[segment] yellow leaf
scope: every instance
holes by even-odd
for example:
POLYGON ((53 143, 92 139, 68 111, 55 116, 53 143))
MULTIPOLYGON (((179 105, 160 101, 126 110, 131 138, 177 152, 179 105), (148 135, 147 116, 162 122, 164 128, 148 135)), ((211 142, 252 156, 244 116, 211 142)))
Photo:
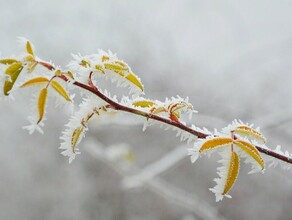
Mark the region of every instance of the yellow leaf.
POLYGON ((104 66, 105 68, 113 71, 127 71, 128 69, 128 67, 127 66, 123 66, 119 64, 113 64, 105 63, 104 66))
POLYGON ((9 58, 7 59, 2 59, 1 58, 0 63, 6 65, 12 64, 18 62, 20 62, 15 59, 11 59, 9 58))
POLYGON ((227 144, 230 144, 234 141, 230 138, 216 137, 218 138, 215 138, 208 140, 205 142, 204 143, 201 147, 199 151, 200 153, 207 150, 213 149, 217 147, 221 147, 227 144))
POLYGON ((125 72, 123 71, 119 71, 115 70, 114 72, 116 72, 118 74, 123 77, 125 76, 125 72))
POLYGON ((234 141, 234 145, 235 144, 249 155, 261 166, 262 170, 264 169, 264 161, 256 147, 249 143, 241 140, 238 140, 234 141))
POLYGON ((39 119, 37 123, 37 124, 40 123, 43 118, 45 111, 46 104, 47 98, 47 88, 43 88, 45 89, 42 89, 39 95, 38 101, 38 105, 39 119))
POLYGON ((167 110, 163 107, 154 108, 156 107, 153 108, 150 110, 152 114, 158 114, 162 112, 167 112, 167 110))
POLYGON ((80 137, 80 135, 81 135, 83 131, 83 127, 78 127, 80 128, 76 128, 73 132, 71 139, 71 145, 73 153, 75 153, 76 146, 80 137))
POLYGON ((71 100, 67 92, 63 87, 62 85, 55 81, 52 81, 50 84, 54 90, 58 93, 68 101, 72 101, 71 100))
POLYGON ((127 79, 139 88, 142 90, 140 91, 144 91, 144 87, 139 78, 133 73, 129 73, 125 78, 127 79))
POLYGON ((34 53, 33 48, 30 42, 28 40, 26 44, 26 49, 27 53, 33 56, 34 56, 34 53))
POLYGON ((102 66, 100 65, 96 65, 95 68, 97 70, 104 74, 105 74, 105 72, 102 66))
POLYGON ((263 142, 264 144, 266 141, 265 137, 261 134, 261 133, 250 127, 245 125, 241 125, 243 126, 239 126, 234 129, 233 132, 239 135, 246 136, 248 137, 257 139, 263 142))
POLYGON ((127 67, 127 64, 121 61, 115 61, 113 62, 123 67, 127 67))
POLYGON ((133 106, 138 107, 147 108, 152 106, 156 104, 154 101, 148 100, 139 100, 141 101, 136 101, 132 103, 133 106))
POLYGON ((18 63, 14 63, 7 68, 5 72, 6 74, 11 76, 20 69, 22 68, 22 63, 20 62, 16 62, 18 63))
POLYGON ((102 62, 109 61, 110 58, 107 56, 103 55, 102 58, 102 62))
POLYGON ((236 180, 239 172, 240 163, 238 162, 240 161, 238 155, 234 152, 232 152, 229 166, 228 170, 227 179, 224 188, 223 195, 227 194, 232 187, 236 180))
POLYGON ((20 86, 22 88, 33 85, 37 84, 46 83, 50 81, 46 78, 44 77, 37 77, 32 79, 31 79, 26 82, 20 86))
POLYGON ((90 63, 85 60, 82 60, 80 64, 81 65, 85 67, 90 67, 90 63))
POLYGON ((173 103, 168 106, 169 112, 173 113, 175 112, 179 113, 177 111, 183 108, 191 109, 194 107, 190 104, 182 101, 175 103, 173 103))
POLYGON ((6 75, 10 76, 10 79, 5 81, 3 89, 4 95, 7 96, 9 95, 9 91, 12 89, 14 84, 23 68, 22 64, 21 62, 17 62, 15 63, 14 63, 7 68, 5 72, 6 74, 6 75))

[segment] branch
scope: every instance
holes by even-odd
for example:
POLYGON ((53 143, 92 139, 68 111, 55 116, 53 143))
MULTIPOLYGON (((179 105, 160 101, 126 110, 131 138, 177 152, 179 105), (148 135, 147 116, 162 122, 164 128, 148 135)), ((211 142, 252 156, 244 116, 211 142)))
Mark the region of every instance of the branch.
MULTIPOLYGON (((109 104, 110 104, 113 109, 121 111, 127 112, 141 116, 150 119, 157 121, 176 127, 193 135, 199 138, 204 139, 208 137, 209 135, 193 129, 179 122, 173 121, 169 119, 156 115, 139 110, 126 106, 122 105, 106 96, 98 90, 98 88, 94 86, 90 86, 77 81, 74 81, 74 85, 78 87, 86 90, 94 94, 109 104)), ((267 155, 278 159, 286 162, 292 164, 292 159, 291 157, 280 154, 272 150, 258 146, 255 146, 259 151, 267 155)), ((50 70, 54 70, 55 68, 54 66, 50 64, 43 61, 39 62, 37 62, 46 68, 50 70)), ((63 75, 58 76, 65 81, 68 81, 67 76, 63 75)))
MULTIPOLYGON (((96 95, 103 100, 108 103, 116 110, 124 111, 127 112, 138 115, 158 121, 165 123, 178 128, 194 135, 198 137, 199 138, 205 138, 209 135, 195 130, 181 123, 178 123, 165 118, 135 109, 131 108, 127 106, 124 106, 116 102, 103 94, 98 90, 77 81, 76 80, 73 84, 90 92, 96 95)), ((255 147, 261 152, 270 156, 286 162, 292 164, 292 158, 277 153, 271 150, 257 146, 255 147)))

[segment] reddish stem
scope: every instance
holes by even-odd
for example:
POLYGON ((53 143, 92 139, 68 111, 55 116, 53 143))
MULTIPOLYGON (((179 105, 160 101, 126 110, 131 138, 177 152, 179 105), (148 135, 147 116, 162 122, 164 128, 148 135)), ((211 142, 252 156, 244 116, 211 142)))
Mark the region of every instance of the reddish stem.
POLYGON ((37 61, 37 63, 41 65, 50 70, 54 70, 56 68, 54 66, 46 62, 42 61, 37 61))

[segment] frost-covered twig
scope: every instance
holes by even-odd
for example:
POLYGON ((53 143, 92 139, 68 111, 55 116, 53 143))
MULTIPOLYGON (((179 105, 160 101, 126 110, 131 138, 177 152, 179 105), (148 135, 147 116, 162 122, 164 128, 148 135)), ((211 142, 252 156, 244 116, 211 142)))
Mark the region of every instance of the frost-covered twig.
POLYGON ((225 196, 230 197, 228 193, 237 179, 240 166, 240 158, 245 158, 245 162, 251 164, 251 173, 265 170, 265 161, 269 161, 270 166, 275 166, 281 160, 281 167, 289 169, 292 163, 292 155, 287 151, 283 152, 279 146, 274 150, 266 146, 266 139, 257 127, 253 129, 253 125, 246 124, 239 120, 235 120, 220 131, 211 132, 205 128, 201 129, 195 125, 187 125, 184 118, 187 114, 190 118, 195 111, 188 98, 175 97, 167 98, 163 101, 147 99, 141 96, 144 92, 144 87, 140 79, 131 69, 128 64, 121 60, 110 51, 107 52, 100 50, 95 54, 85 56, 73 55, 74 60, 68 65, 68 69, 64 70, 35 56, 32 44, 27 39, 22 39, 27 52, 18 57, 0 59, 0 78, 2 82, 0 88, 3 92, 2 96, 9 97, 20 88, 30 88, 34 97, 32 115, 28 117, 30 125, 23 127, 31 133, 35 131, 43 133, 42 129, 46 114, 47 101, 52 95, 60 105, 60 103, 72 106, 75 93, 70 94, 74 88, 80 88, 79 93, 83 99, 78 110, 73 113, 61 137, 62 142, 60 148, 64 156, 68 156, 70 164, 79 152, 78 146, 88 130, 88 122, 95 117, 109 121, 117 115, 121 116, 124 112, 144 118, 143 131, 150 125, 157 124, 162 128, 175 130, 181 141, 193 142, 193 146, 188 150, 192 162, 196 161, 201 155, 219 150, 222 158, 219 162, 223 165, 218 170, 219 178, 215 178, 216 186, 210 190, 215 193, 217 202, 225 196), (128 88, 130 97, 124 95, 121 100, 97 86, 97 80, 110 80, 118 86, 128 88), (268 155, 270 159, 264 159, 259 152, 268 155))
MULTIPOLYGON (((85 84, 74 80, 73 84, 78 87, 88 91, 99 97, 107 103, 111 105, 112 108, 116 110, 128 112, 134 114, 139 115, 148 119, 152 119, 172 126, 176 127, 193 135, 199 138, 205 138, 209 136, 209 134, 207 134, 201 131, 199 131, 179 122, 175 121, 150 113, 145 112, 138 109, 129 107, 121 104, 107 96, 102 93, 98 88, 91 86, 85 84)), ((286 156, 278 153, 268 148, 264 148, 260 146, 256 146, 259 151, 270 156, 284 161, 292 164, 292 159, 290 156, 286 156)), ((39 61, 39 63, 50 70, 55 70, 56 68, 51 64, 44 61, 39 61)), ((68 77, 64 75, 57 76, 66 81, 68 81, 68 77)))
MULTIPOLYGON (((116 102, 105 96, 99 91, 79 82, 74 82, 74 85, 89 91, 96 95, 111 105, 114 109, 131 113, 138 115, 164 123, 178 128, 191 134, 194 135, 199 138, 205 138, 209 136, 210 135, 196 130, 181 123, 173 121, 169 119, 161 117, 157 115, 154 115, 150 113, 144 112, 143 111, 128 107, 129 106, 124 106, 116 102)), ((259 151, 270 156, 286 162, 292 164, 292 159, 290 156, 286 156, 278 153, 268 148, 264 148, 260 146, 256 146, 259 151)))
MULTIPOLYGON (((77 81, 76 80, 73 84, 94 94, 103 100, 111 105, 113 109, 132 113, 144 117, 165 123, 166 124, 176 127, 189 133, 194 135, 199 138, 205 138, 209 136, 209 134, 204 133, 200 131, 198 131, 179 122, 173 121, 169 119, 160 116, 145 112, 142 111, 137 109, 122 105, 106 96, 96 88, 86 85, 77 81)), ((259 151, 268 155, 292 164, 292 159, 291 157, 280 154, 268 148, 264 148, 260 146, 256 146, 259 151)), ((53 65, 48 64, 44 65, 50 69, 54 69, 53 65)), ((65 80, 67 80, 68 79, 64 76, 59 76, 65 80)))

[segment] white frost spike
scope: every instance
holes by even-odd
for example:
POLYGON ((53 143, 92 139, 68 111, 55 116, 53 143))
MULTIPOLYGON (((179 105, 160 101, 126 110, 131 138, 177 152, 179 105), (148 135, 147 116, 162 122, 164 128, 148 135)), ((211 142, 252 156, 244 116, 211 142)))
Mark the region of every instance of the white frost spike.
POLYGON ((192 124, 191 127, 192 129, 197 131, 203 133, 207 134, 209 136, 213 135, 212 132, 210 132, 207 128, 203 127, 203 129, 200 128, 192 124))
POLYGON ((193 148, 189 148, 188 151, 188 155, 192 156, 191 157, 191 162, 193 163, 197 161, 197 160, 201 155, 199 151, 204 142, 206 142, 206 139, 198 139, 197 143, 196 141, 193 148))
MULTIPOLYGON (((280 165, 281 169, 285 170, 289 170, 292 169, 292 165, 289 163, 276 159, 272 157, 265 156, 265 159, 268 164, 269 169, 270 167, 274 167, 274 168, 279 165, 280 165)), ((292 153, 291 155, 286 149, 285 153, 281 150, 281 146, 279 144, 273 151, 284 156, 291 157, 292 157, 292 153)))
POLYGON ((195 148, 189 148, 188 151, 188 155, 191 155, 191 163, 195 163, 196 162, 200 155, 199 151, 194 149, 195 148))
POLYGON ((28 130, 30 135, 34 133, 34 131, 38 131, 40 134, 44 134, 43 130, 42 129, 42 128, 44 125, 43 121, 46 119, 44 117, 43 119, 38 125, 37 123, 37 119, 32 116, 28 116, 27 120, 28 120, 30 124, 22 127, 24 130, 28 130))
POLYGON ((143 125, 142 131, 145 132, 148 126, 149 126, 149 122, 147 121, 145 121, 143 125))

